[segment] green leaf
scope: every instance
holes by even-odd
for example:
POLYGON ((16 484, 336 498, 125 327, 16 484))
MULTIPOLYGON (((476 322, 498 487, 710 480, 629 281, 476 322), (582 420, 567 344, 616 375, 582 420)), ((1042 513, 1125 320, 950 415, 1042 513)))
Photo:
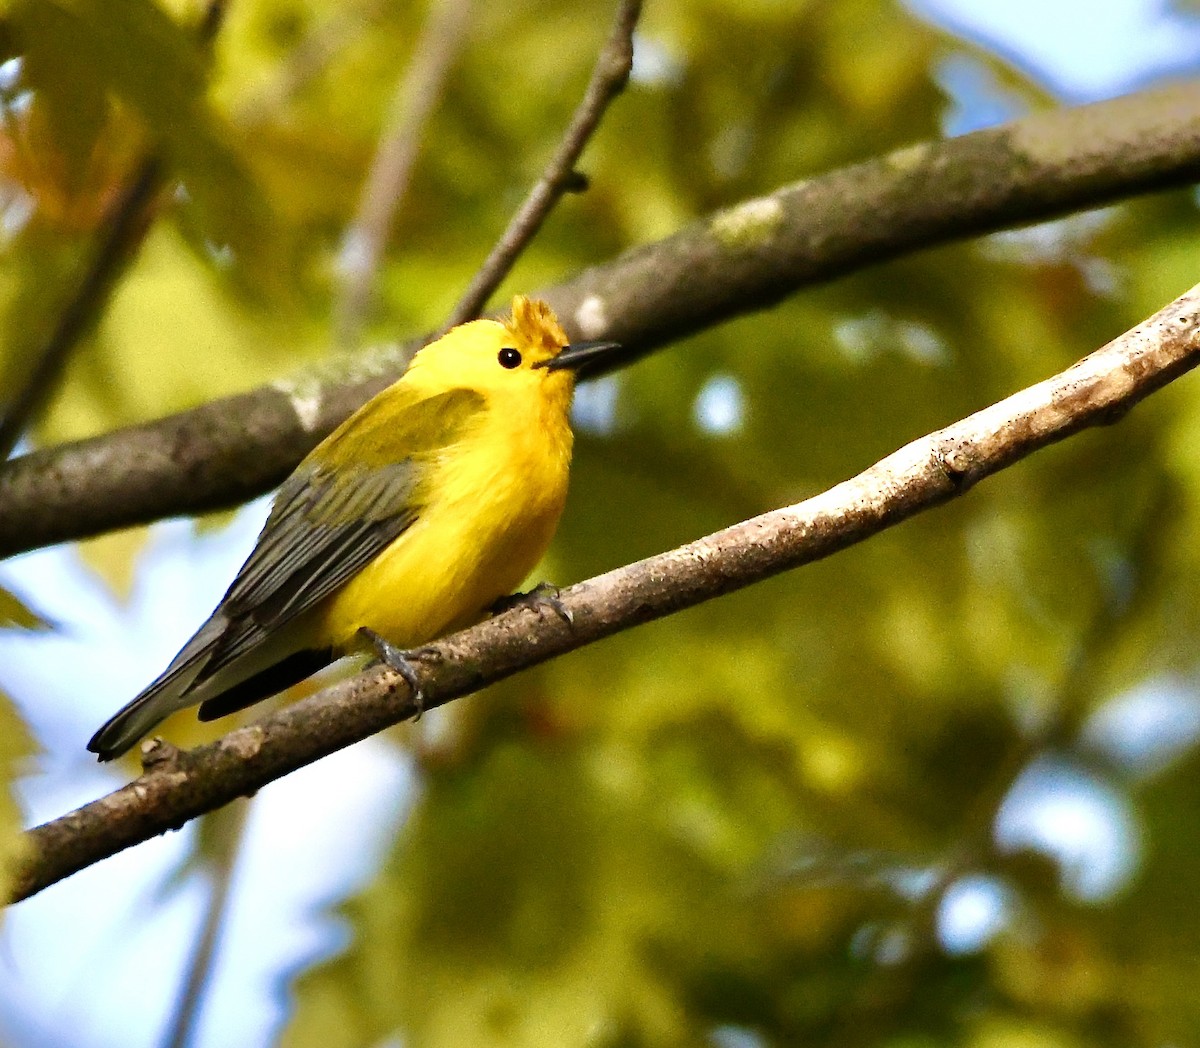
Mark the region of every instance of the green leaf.
POLYGON ((0 629, 45 630, 52 628, 54 624, 31 608, 15 594, 5 587, 0 586, 0 629))
POLYGON ((27 729, 7 695, 0 693, 0 896, 7 898, 17 866, 26 857, 28 846, 22 834, 24 819, 13 793, 13 785, 17 777, 30 771, 27 764, 34 751, 34 745, 27 729))
POLYGON ((207 62, 194 30, 176 24, 151 0, 21 0, 11 13, 12 49, 23 56, 25 83, 48 108, 47 124, 67 159, 67 170, 86 171, 94 150, 105 148, 101 134, 112 127, 109 99, 116 99, 142 122, 150 150, 163 150, 170 173, 182 181, 185 217, 191 209, 198 217, 189 222, 211 250, 230 251, 265 292, 275 279, 282 231, 275 224, 268 203, 235 149, 223 124, 207 103, 207 62))

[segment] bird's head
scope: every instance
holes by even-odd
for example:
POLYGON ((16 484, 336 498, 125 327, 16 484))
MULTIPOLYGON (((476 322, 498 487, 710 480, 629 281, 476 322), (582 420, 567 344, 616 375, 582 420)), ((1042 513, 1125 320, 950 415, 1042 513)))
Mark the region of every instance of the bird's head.
POLYGON ((594 362, 620 348, 613 342, 570 342, 550 307, 543 301, 515 296, 510 317, 503 320, 476 320, 454 328, 441 338, 420 350, 408 371, 420 381, 450 388, 470 388, 489 395, 535 395, 548 402, 561 404, 563 411, 569 405, 575 374, 581 366, 594 362))

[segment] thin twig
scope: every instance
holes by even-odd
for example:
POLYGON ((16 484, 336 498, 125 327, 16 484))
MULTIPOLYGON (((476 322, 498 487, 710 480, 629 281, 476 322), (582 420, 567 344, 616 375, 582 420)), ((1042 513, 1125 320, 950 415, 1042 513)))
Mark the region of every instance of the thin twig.
POLYGON ((14 877, 13 899, 22 899, 103 858, 156 835, 385 728, 565 652, 827 556, 960 495, 982 479, 1086 427, 1112 423, 1143 398, 1200 363, 1200 288, 1199 284, 1159 313, 1059 374, 904 447, 853 478, 799 504, 766 513, 696 541, 576 585, 559 594, 570 620, 528 606, 511 610, 431 645, 437 655, 423 679, 420 707, 401 677, 381 665, 224 736, 222 740, 152 766, 135 783, 26 833, 29 857, 14 877))
POLYGON ((451 313, 445 330, 477 317, 492 294, 508 274, 520 254, 536 234, 551 211, 564 194, 577 186, 580 178, 574 167, 609 105, 627 84, 633 63, 633 35, 642 7, 642 0, 622 0, 613 28, 598 57, 585 93, 555 153, 451 313))
POLYGON ((348 347, 356 342, 369 303, 378 269, 396 215, 407 192, 412 169, 419 154, 427 123, 442 95, 451 68, 465 38, 471 0, 435 0, 413 50, 411 63, 395 88, 387 124, 362 190, 356 217, 345 235, 341 256, 342 288, 335 312, 335 326, 340 343, 348 347))
MULTIPOLYGON (((172 1017, 162 1041, 163 1048, 185 1048, 192 1043, 212 973, 221 930, 228 912, 234 872, 245 836, 245 826, 250 804, 250 799, 244 799, 227 809, 229 819, 221 820, 216 838, 215 853, 211 858, 210 893, 199 935, 196 939, 172 1017)), ((226 810, 209 815, 226 814, 226 810)))
MULTIPOLYGON (((636 357, 724 320, 772 304, 796 290, 933 245, 1058 216, 1156 190, 1192 184, 1200 174, 1200 82, 1189 81, 1085 107, 1042 113, 998 127, 942 141, 931 141, 816 177, 709 215, 662 240, 640 246, 540 293, 555 309, 570 337, 618 339, 636 357)), ((362 354, 340 369, 306 373, 139 426, 21 456, 0 465, 0 557, 167 516, 224 508, 278 485, 307 451, 364 401, 401 373, 406 356, 392 347, 375 354, 362 354)))
MULTIPOLYGON (((114 199, 97 226, 101 231, 90 259, 82 266, 79 280, 46 341, 36 353, 36 362, 0 420, 0 460, 7 459, 24 433, 43 410, 60 381, 72 350, 90 333, 128 263, 132 260, 151 226, 153 205, 164 182, 164 165, 159 157, 150 153, 139 162, 122 191, 114 199)), ((195 30, 197 42, 207 50, 224 20, 226 0, 209 0, 195 30)))

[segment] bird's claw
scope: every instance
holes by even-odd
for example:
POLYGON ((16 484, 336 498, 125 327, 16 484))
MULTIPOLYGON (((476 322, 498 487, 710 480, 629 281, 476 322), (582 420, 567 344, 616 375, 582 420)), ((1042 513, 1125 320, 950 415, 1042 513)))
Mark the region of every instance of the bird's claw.
POLYGON ((518 607, 526 607, 539 612, 544 608, 552 609, 567 625, 573 625, 573 615, 560 598, 559 587, 543 580, 529 591, 500 597, 487 609, 494 615, 518 607))
POLYGON ((413 663, 417 661, 441 661, 442 655, 438 649, 431 647, 425 647, 414 649, 402 649, 393 644, 369 627, 361 627, 358 633, 369 641, 379 661, 398 674, 410 687, 416 709, 414 720, 420 720, 424 710, 424 694, 419 674, 413 663))

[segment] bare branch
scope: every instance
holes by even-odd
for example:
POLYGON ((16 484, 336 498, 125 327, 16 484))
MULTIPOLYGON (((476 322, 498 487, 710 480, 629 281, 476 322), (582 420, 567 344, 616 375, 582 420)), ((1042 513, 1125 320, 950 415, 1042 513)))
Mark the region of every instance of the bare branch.
POLYGON ((471 0, 435 0, 415 46, 410 65, 395 87, 388 121, 363 188, 355 220, 346 233, 341 254, 342 292, 336 307, 335 325, 340 343, 348 347, 356 342, 369 303, 378 268, 396 215, 407 192, 412 169, 419 154, 427 123, 442 95, 448 74, 464 40, 471 0))
MULTIPOLYGON (((1200 91, 1195 81, 1077 109, 1053 111, 947 141, 934 141, 808 180, 704 218, 664 240, 637 248, 544 292, 572 337, 616 338, 641 355, 686 334, 781 299, 795 290, 917 249, 1069 213, 1149 191, 1191 184, 1200 174, 1200 91)), ((307 373, 289 385, 274 384, 141 426, 27 455, 0 465, 0 556, 166 516, 225 507, 271 488, 348 413, 401 372, 406 355, 395 349, 359 359, 336 375, 307 373)))
MULTIPOLYGON (((1082 428, 1114 422, 1144 397, 1200 363, 1200 288, 1199 284, 1159 313, 1059 374, 896 451, 857 476, 799 504, 769 512, 685 545, 573 586, 560 594, 573 622, 526 607, 514 609, 434 644, 441 657, 423 679, 424 708, 436 707, 518 671, 633 626, 656 619, 824 557, 964 493, 981 479, 1082 428)), ((13 899, 25 898, 93 863, 259 788, 283 775, 416 714, 406 683, 387 668, 376 667, 200 748, 155 765, 130 785, 27 833, 30 858, 16 876, 13 899)))
POLYGON ((156 156, 143 159, 100 223, 100 235, 91 258, 81 268, 81 275, 47 339, 36 354, 36 361, 23 386, 8 405, 0 422, 0 459, 7 459, 18 441, 41 412, 57 387, 72 351, 91 330, 128 262, 133 258, 149 227, 150 206, 157 198, 163 184, 162 165, 156 156))
MULTIPOLYGON (((141 160, 98 224, 99 234, 90 258, 81 266, 78 282, 67 300, 52 331, 40 349, 23 387, 16 393, 0 420, 0 461, 8 458, 14 447, 46 405, 57 386, 73 349, 90 333, 126 266, 135 256, 150 227, 153 218, 152 207, 164 184, 162 159, 152 153, 141 160)), ((226 0, 210 0, 195 30, 198 44, 209 49, 225 17, 226 0)))
POLYGON ((599 55, 584 96, 551 160, 453 310, 444 330, 477 317, 492 294, 508 274, 520 254, 536 234, 551 211, 564 194, 572 188, 578 178, 574 166, 609 105, 627 84, 633 61, 633 33, 642 8, 642 0, 622 0, 612 31, 599 55))
MULTIPOLYGON (((244 842, 250 800, 245 800, 219 813, 228 816, 217 827, 215 850, 210 862, 211 880, 208 899, 199 933, 193 944, 184 979, 170 1022, 161 1042, 164 1048, 186 1048, 194 1042, 195 1033, 214 966, 220 934, 228 914, 235 868, 244 842)), ((217 813, 211 813, 207 818, 212 819, 217 813)))

